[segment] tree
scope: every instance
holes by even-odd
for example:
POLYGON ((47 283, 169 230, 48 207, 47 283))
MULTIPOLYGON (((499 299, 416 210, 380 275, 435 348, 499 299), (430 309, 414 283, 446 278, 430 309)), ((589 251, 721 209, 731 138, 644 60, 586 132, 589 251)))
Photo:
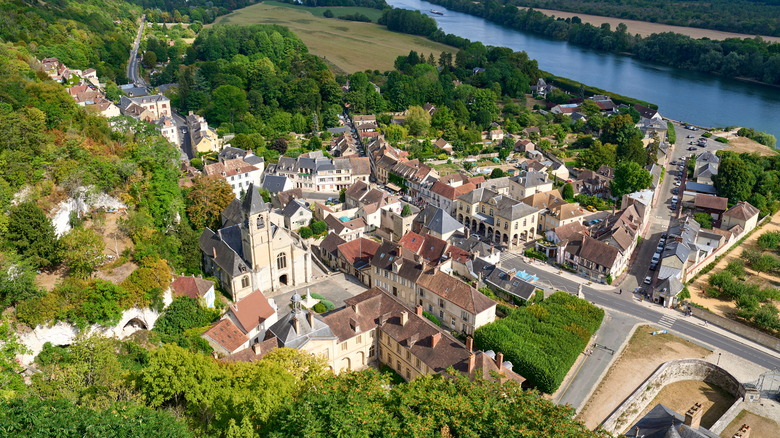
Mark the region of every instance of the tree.
POLYGON ((601 109, 596 102, 590 99, 585 99, 580 105, 581 110, 586 116, 591 117, 601 113, 601 109))
POLYGON ((0 400, 10 399, 16 391, 24 389, 25 385, 21 373, 22 367, 16 360, 16 355, 28 353, 28 350, 25 345, 19 342, 15 332, 8 323, 0 319, 0 400))
POLYGON ((404 125, 405 127, 411 135, 419 135, 417 136, 425 135, 430 127, 431 118, 430 114, 421 107, 417 106, 412 106, 407 109, 404 125))
POLYGON ((612 144, 605 144, 598 140, 595 140, 587 150, 580 154, 579 161, 579 165, 588 169, 597 170, 600 166, 604 165, 615 168, 616 162, 616 147, 612 144))
POLYGON ((64 262, 73 275, 78 278, 88 278, 104 260, 105 243, 102 237, 98 233, 91 229, 82 227, 78 227, 73 229, 67 234, 62 239, 64 262))
POLYGON ((649 187, 652 182, 652 177, 648 171, 635 162, 631 161, 619 163, 615 169, 615 177, 611 184, 611 189, 613 197, 621 198, 625 194, 632 193, 649 187))
POLYGON ((229 184, 222 178, 216 175, 197 177, 193 182, 193 186, 187 195, 187 213, 191 222, 196 229, 208 227, 212 229, 218 229, 221 224, 221 212, 235 199, 235 195, 229 184))
POLYGON ((45 291, 36 284, 36 270, 30 263, 22 260, 18 260, 18 256, 9 257, 2 257, 2 263, 0 263, 0 307, 4 308, 45 294, 45 291))
POLYGON ((332 18, 334 17, 334 13, 329 9, 326 9, 323 14, 324 17, 327 18, 332 18))
POLYGON ((163 334, 174 336, 183 334, 187 330, 198 327, 204 327, 211 323, 218 315, 218 311, 205 308, 196 300, 192 298, 184 296, 180 296, 175 298, 156 322, 153 331, 163 334))
POLYGON ((286 140, 282 138, 277 138, 272 141, 270 148, 277 151, 281 154, 283 154, 287 151, 288 147, 288 144, 286 140))
POLYGON ((574 191, 573 187, 571 183, 566 183, 563 187, 561 193, 562 197, 568 202, 572 202, 574 198, 574 191))
POLYGON ((642 166, 646 165, 648 162, 648 153, 645 149, 640 137, 632 137, 627 140, 629 141, 617 144, 616 151, 617 157, 619 162, 632 161, 642 166))
POLYGON ((325 233, 328 229, 327 224, 323 221, 315 221, 310 224, 310 227, 312 231, 315 235, 319 235, 325 233))
POLYGON ((490 175, 490 179, 492 179, 501 178, 505 176, 505 174, 503 170, 499 168, 494 168, 491 173, 490 175))
POLYGON ((210 117, 220 123, 234 123, 237 116, 247 112, 248 108, 248 103, 245 91, 233 85, 221 85, 212 92, 211 104, 209 110, 210 117))
POLYGON ((780 243, 780 232, 769 231, 764 233, 758 238, 757 243, 762 250, 777 250, 780 243))
POLYGON ((409 204, 404 204, 404 205, 401 212, 401 217, 407 217, 411 215, 413 213, 409 204))
POLYGON ((59 264, 61 260, 61 246, 54 229, 52 222, 38 206, 31 202, 24 202, 11 209, 6 237, 6 241, 21 255, 28 259, 37 268, 50 268, 59 264))
POLYGON ((339 191, 339 201, 340 203, 344 203, 346 200, 346 190, 347 189, 343 188, 339 191))
POLYGON ((694 220, 701 225, 702 228, 708 229, 712 229, 712 217, 709 213, 703 212, 699 212, 694 214, 694 220))
POLYGON ((386 140, 392 143, 396 143, 406 138, 407 134, 407 130, 404 126, 393 124, 391 124, 381 129, 383 130, 386 140))
POLYGON ((746 200, 750 197, 756 182, 756 178, 755 173, 751 171, 750 167, 738 156, 728 154, 723 156, 718 169, 718 174, 713 177, 714 183, 719 196, 728 198, 731 203, 746 200))
POLYGON ((313 233, 310 227, 300 227, 302 228, 298 229, 298 233, 302 239, 307 239, 313 236, 313 233))
POLYGON ((157 62, 157 55, 154 51, 150 50, 147 50, 144 54, 143 58, 143 62, 145 66, 149 68, 153 68, 156 66, 157 62))

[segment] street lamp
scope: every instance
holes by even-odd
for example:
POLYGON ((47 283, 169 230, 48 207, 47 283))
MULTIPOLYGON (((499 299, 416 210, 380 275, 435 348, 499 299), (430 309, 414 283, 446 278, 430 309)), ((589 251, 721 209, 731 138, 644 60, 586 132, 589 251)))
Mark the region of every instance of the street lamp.
POLYGON ((717 365, 719 365, 719 361, 722 353, 719 352, 718 354, 718 358, 716 364, 717 365))

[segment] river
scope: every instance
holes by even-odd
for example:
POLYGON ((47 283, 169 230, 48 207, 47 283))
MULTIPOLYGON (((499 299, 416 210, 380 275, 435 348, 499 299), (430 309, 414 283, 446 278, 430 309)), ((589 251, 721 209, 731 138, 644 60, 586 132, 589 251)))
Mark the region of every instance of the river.
POLYGON ((564 42, 510 29, 475 16, 448 10, 444 7, 420 0, 387 0, 388 4, 397 8, 419 10, 435 19, 442 31, 488 45, 508 47, 514 50, 527 52, 530 57, 537 60, 540 68, 551 73, 619 94, 644 100, 658 105, 661 114, 669 118, 707 127, 744 126, 771 133, 780 139, 780 88, 679 69, 640 61, 630 56, 595 51, 564 42), (444 12, 444 15, 430 14, 431 9, 444 12))

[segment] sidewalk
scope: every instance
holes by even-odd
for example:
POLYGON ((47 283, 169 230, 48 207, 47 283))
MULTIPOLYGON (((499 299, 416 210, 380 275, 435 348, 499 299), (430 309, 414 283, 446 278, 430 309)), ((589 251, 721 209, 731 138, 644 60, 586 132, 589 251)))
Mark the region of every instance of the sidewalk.
POLYGON ((536 269, 540 269, 556 275, 558 276, 594 289, 605 291, 612 291, 616 288, 610 285, 609 285, 592 282, 586 279, 568 271, 554 267, 544 262, 539 261, 520 255, 514 254, 536 269))

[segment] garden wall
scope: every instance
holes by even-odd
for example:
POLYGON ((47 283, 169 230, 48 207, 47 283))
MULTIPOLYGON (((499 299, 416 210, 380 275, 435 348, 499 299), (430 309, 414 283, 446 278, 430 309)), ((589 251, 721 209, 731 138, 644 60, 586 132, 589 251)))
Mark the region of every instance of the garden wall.
MULTIPOLYGON (((601 427, 611 434, 620 434, 637 420, 637 416, 652 402, 664 386, 675 382, 689 380, 697 380, 718 386, 736 397, 743 396, 743 387, 732 375, 720 367, 705 361, 697 359, 679 359, 664 363, 647 379, 602 423, 601 427)), ((692 399, 691 404, 696 401, 692 399)))
POLYGON ((775 351, 780 352, 780 339, 765 333, 741 323, 715 314, 707 310, 692 306, 691 309, 693 315, 723 329, 727 330, 775 351))

